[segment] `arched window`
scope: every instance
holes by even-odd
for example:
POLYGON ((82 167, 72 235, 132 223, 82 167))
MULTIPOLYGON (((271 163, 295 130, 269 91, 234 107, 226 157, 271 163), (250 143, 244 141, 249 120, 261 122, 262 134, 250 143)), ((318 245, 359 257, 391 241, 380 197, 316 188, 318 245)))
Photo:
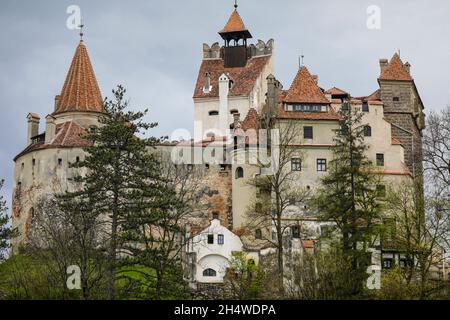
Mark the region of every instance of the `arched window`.
POLYGON ((242 167, 238 167, 236 170, 235 175, 235 179, 243 178, 244 176, 244 171, 242 167))
POLYGON ((365 125, 367 126, 364 126, 364 136, 366 137, 370 137, 372 135, 371 128, 369 125, 365 125))
POLYGON ((209 111, 209 116, 215 116, 219 115, 219 112, 217 111, 209 111))
POLYGON ((206 269, 203 272, 203 276, 208 277, 216 277, 217 274, 216 271, 210 268, 206 269))

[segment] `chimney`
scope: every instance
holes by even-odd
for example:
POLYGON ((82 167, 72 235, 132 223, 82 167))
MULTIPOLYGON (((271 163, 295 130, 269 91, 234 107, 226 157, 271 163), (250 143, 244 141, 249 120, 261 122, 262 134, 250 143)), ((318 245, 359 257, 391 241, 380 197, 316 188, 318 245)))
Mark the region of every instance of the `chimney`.
POLYGON ((383 74, 383 73, 388 66, 388 60, 386 59, 381 59, 379 60, 380 68, 380 75, 383 74))
POLYGON ((56 95, 54 101, 54 110, 57 110, 58 103, 60 98, 60 95, 56 95))
POLYGON ((203 93, 210 93, 211 89, 210 75, 209 72, 207 72, 205 73, 203 89, 203 93))
POLYGON ((47 115, 46 118, 45 138, 45 144, 50 144, 53 139, 55 135, 56 130, 55 119, 52 115, 47 115))
POLYGON ((228 105, 229 85, 230 79, 226 74, 222 74, 219 78, 219 129, 222 135, 226 135, 226 131, 229 127, 228 118, 228 105))
POLYGON ((268 116, 267 114, 267 120, 271 120, 269 119, 276 114, 277 108, 279 104, 279 95, 282 88, 282 85, 272 74, 267 77, 267 86, 266 103, 268 116))
POLYGON ((32 141, 32 138, 38 135, 39 133, 39 126, 40 118, 38 114, 33 113, 29 113, 27 117, 28 121, 28 126, 27 141, 27 145, 31 145, 32 141))
POLYGON ((238 127, 240 119, 240 113, 234 113, 233 116, 233 125, 235 129, 238 127))
POLYGON ((407 62, 404 64, 408 73, 409 75, 410 73, 411 64, 408 62, 407 62))

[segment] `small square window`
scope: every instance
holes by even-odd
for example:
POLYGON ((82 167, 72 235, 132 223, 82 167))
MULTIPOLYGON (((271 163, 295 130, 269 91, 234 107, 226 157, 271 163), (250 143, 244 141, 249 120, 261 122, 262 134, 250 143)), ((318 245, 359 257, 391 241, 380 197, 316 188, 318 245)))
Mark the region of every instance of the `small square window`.
POLYGON ((214 235, 212 234, 208 234, 207 239, 207 243, 210 244, 214 244, 214 235))
POLYGON ((369 106, 368 102, 363 102, 362 107, 362 111, 365 112, 369 112, 369 106))
POLYGON ((384 166, 384 154, 378 153, 376 155, 376 165, 379 166, 384 166))
POLYGON ((394 97, 393 98, 394 103, 395 102, 399 102, 400 100, 400 98, 396 96, 394 97))
POLYGON ((327 171, 327 163, 326 159, 317 159, 317 171, 322 172, 327 171))
POLYGON ((391 269, 393 266, 393 259, 383 259, 383 268, 386 269, 391 269))
POLYGON ((255 232, 255 239, 262 239, 262 233, 261 229, 256 229, 255 232))
POLYGON ((298 226, 294 226, 291 228, 292 232, 292 237, 295 238, 300 238, 300 227, 298 226))
POLYGON ((292 158, 291 161, 291 170, 294 171, 300 171, 302 170, 301 159, 299 158, 292 158))
POLYGON ((224 243, 224 236, 223 234, 219 234, 218 237, 218 243, 219 245, 223 245, 224 243))
POLYGON ((313 127, 311 126, 305 126, 304 129, 304 139, 313 139, 313 127))
POLYGON ((274 231, 272 231, 272 241, 276 241, 277 239, 277 233, 274 231))
POLYGON ((371 137, 372 135, 371 127, 369 125, 365 125, 367 126, 364 126, 364 132, 363 132, 365 137, 371 137))

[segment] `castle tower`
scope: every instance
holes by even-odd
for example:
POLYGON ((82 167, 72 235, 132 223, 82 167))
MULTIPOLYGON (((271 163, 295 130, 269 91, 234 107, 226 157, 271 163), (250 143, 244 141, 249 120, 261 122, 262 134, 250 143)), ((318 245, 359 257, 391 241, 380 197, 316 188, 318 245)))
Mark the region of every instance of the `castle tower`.
POLYGON ((236 5, 225 27, 218 33, 224 41, 222 48, 217 42, 210 46, 207 44, 203 44, 203 60, 200 67, 193 97, 195 106, 194 110, 195 126, 197 134, 194 138, 198 141, 213 136, 225 136, 234 122, 234 115, 240 114, 244 119, 251 107, 260 112, 265 101, 265 95, 267 91, 267 83, 266 78, 273 73, 272 53, 273 49, 273 39, 266 42, 258 40, 257 44, 248 44, 247 40, 252 38, 250 31, 246 28, 236 5))
POLYGON ((98 125, 98 117, 104 113, 102 98, 100 91, 85 43, 81 40, 76 50, 60 95, 56 96, 53 112, 46 116, 45 130, 39 133, 40 116, 34 113, 28 114, 28 131, 26 148, 15 157, 13 204, 13 226, 18 228, 21 235, 13 240, 13 250, 17 249, 18 245, 26 241, 35 208, 41 199, 53 194, 63 192, 71 187, 69 179, 72 173, 69 164, 80 160, 84 155, 82 148, 90 144, 81 137, 87 130, 98 125))
POLYGON ((392 137, 398 139, 405 148, 405 163, 414 176, 420 176, 422 171, 422 131, 425 126, 425 116, 423 112, 424 107, 413 79, 410 73, 410 65, 408 62, 404 64, 399 56, 396 52, 389 62, 387 59, 380 59, 380 65, 381 71, 378 80, 380 87, 380 93, 384 108, 384 115, 386 120, 391 123, 392 137))
POLYGON ((243 67, 245 66, 250 55, 248 51, 247 43, 247 39, 253 38, 251 34, 246 28, 237 10, 237 5, 235 5, 235 9, 232 13, 227 23, 223 29, 219 32, 220 36, 224 39, 225 43, 222 54, 224 59, 224 64, 226 68, 239 67, 243 67))

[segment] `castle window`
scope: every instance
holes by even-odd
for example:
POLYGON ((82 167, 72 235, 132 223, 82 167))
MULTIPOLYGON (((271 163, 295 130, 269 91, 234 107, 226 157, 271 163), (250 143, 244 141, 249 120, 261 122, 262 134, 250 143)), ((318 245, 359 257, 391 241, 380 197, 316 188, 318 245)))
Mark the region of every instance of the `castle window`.
POLYGON ((224 236, 223 234, 219 234, 218 237, 218 239, 217 240, 219 245, 223 245, 224 243, 224 236))
POLYGON ((393 97, 393 99, 394 102, 399 102, 400 100, 401 99, 397 96, 393 97))
POLYGON ((233 87, 234 83, 234 81, 233 80, 229 80, 229 89, 231 89, 233 87))
POLYGON ((393 266, 393 259, 383 259, 383 268, 386 269, 391 269, 393 266))
POLYGON ((212 234, 208 234, 207 239, 207 243, 210 244, 214 244, 214 235, 212 234))
POLYGON ((97 132, 97 127, 95 126, 90 126, 89 129, 89 133, 92 134, 96 134, 97 132))
POLYGON ((210 165, 209 164, 205 164, 206 171, 207 170, 211 169, 210 168, 210 165))
POLYGON ((291 170, 294 171, 300 171, 302 170, 301 159, 299 158, 292 158, 291 161, 291 170))
POLYGON ((58 158, 58 165, 61 166, 62 164, 62 158, 58 158))
POLYGON ((304 134, 304 139, 313 139, 313 127, 311 126, 306 126, 303 128, 304 134))
POLYGON ((342 102, 341 110, 346 111, 348 111, 350 109, 350 105, 349 102, 344 102, 343 104, 342 102))
POLYGON ((293 226, 291 229, 292 233, 292 237, 295 238, 300 238, 300 227, 298 226, 293 226))
POLYGON ((76 158, 76 162, 77 164, 80 160, 80 157, 78 155, 76 158))
POLYGON ((255 232, 255 239, 262 239, 262 233, 261 229, 256 229, 255 232))
POLYGON ((274 231, 272 231, 272 241, 276 241, 277 239, 277 233, 274 231))
POLYGON ((208 277, 216 277, 217 275, 216 271, 210 268, 203 270, 203 276, 208 277))
POLYGON ((230 114, 234 115, 235 114, 239 113, 240 112, 236 109, 232 109, 231 111, 230 109, 230 114))
POLYGON ((377 153, 376 156, 376 165, 379 166, 384 166, 384 154, 380 153, 377 153))
POLYGON ((367 126, 364 126, 364 136, 367 137, 371 137, 372 133, 371 131, 371 127, 369 125, 365 125, 367 126))
POLYGON ((235 179, 243 178, 244 176, 244 171, 242 167, 238 167, 236 170, 235 175, 235 179))
POLYGON ((33 158, 32 160, 32 164, 34 167, 36 163, 36 159, 33 158))
POLYGON ((362 111, 365 112, 369 112, 369 106, 368 102, 363 102, 362 107, 362 111))
POLYGON ((22 161, 21 165, 21 169, 24 169, 24 163, 22 161))
POLYGON ((219 219, 219 213, 217 212, 213 212, 212 215, 213 219, 219 219))
POLYGON ((327 171, 327 163, 326 159, 317 159, 317 170, 318 172, 322 172, 327 171))
POLYGON ((219 112, 217 111, 209 111, 209 116, 215 116, 219 115, 219 112))

